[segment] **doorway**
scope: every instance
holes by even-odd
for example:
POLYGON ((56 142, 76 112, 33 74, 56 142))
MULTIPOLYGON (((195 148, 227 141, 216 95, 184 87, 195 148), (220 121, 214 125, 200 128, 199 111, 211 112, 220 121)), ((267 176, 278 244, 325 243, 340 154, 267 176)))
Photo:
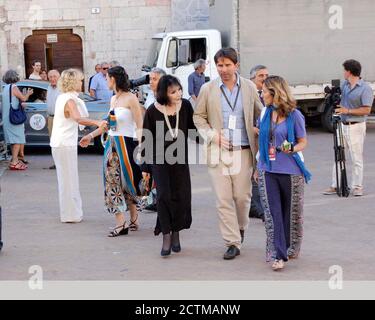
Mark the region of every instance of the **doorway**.
POLYGON ((24 42, 25 64, 25 73, 27 78, 33 72, 32 63, 35 59, 41 61, 42 66, 47 72, 52 69, 57 69, 60 73, 64 70, 70 68, 76 68, 83 71, 83 57, 82 40, 78 35, 74 34, 72 29, 57 29, 53 30, 34 30, 31 36, 27 37, 24 42))

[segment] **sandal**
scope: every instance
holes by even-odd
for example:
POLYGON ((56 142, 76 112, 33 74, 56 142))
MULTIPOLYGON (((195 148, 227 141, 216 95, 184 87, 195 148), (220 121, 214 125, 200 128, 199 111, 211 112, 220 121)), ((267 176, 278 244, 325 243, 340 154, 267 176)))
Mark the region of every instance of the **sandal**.
POLYGON ((26 165, 30 163, 28 161, 24 159, 24 157, 21 158, 18 158, 19 160, 20 161, 24 164, 26 165))
POLYGON ((117 237, 121 235, 127 235, 129 230, 129 227, 125 227, 126 223, 126 221, 124 224, 120 226, 116 226, 108 235, 108 237, 117 237))
POLYGON ((130 219, 129 229, 132 231, 136 231, 140 228, 139 227, 138 223, 136 223, 138 219, 138 215, 137 213, 136 219, 133 221, 130 219))
POLYGON ((275 260, 272 265, 272 269, 275 271, 276 271, 280 270, 284 268, 284 261, 282 260, 275 260))
POLYGON ((19 161, 15 164, 10 164, 9 166, 9 170, 14 171, 22 171, 27 169, 27 166, 20 161, 19 161))

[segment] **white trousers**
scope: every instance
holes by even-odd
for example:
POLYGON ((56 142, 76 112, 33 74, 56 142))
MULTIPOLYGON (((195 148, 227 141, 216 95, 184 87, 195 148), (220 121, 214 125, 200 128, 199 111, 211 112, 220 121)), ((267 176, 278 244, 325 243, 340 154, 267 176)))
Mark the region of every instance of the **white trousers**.
MULTIPOLYGON (((363 171, 364 167, 363 162, 363 150, 366 133, 366 122, 363 122, 355 124, 347 125, 343 125, 343 130, 344 144, 346 156, 349 152, 353 167, 352 168, 352 173, 351 188, 363 188, 363 171)), ((332 174, 332 187, 336 188, 337 185, 336 180, 336 170, 334 164, 332 174)))
POLYGON ((55 163, 57 175, 59 195, 60 215, 61 222, 70 222, 72 223, 81 221, 83 217, 82 202, 79 190, 78 161, 77 146, 73 147, 64 147, 52 148, 52 155, 55 163))

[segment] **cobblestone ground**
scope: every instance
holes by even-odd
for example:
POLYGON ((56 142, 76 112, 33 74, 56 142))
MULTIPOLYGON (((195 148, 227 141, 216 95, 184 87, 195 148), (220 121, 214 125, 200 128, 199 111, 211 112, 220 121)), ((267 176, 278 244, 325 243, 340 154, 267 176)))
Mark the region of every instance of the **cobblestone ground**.
POLYGON ((265 262, 265 233, 262 221, 252 219, 240 256, 233 261, 223 261, 222 256, 225 250, 219 231, 214 196, 205 166, 191 166, 193 192, 193 224, 191 230, 184 231, 181 236, 182 252, 165 259, 160 258, 161 237, 153 236, 153 227, 157 215, 153 213, 141 213, 140 218, 140 230, 118 238, 106 238, 107 231, 114 223, 112 218, 104 213, 101 168, 101 156, 91 152, 80 152, 79 162, 81 190, 84 206, 84 222, 75 225, 59 223, 56 172, 47 169, 53 162, 48 150, 29 151, 30 169, 25 172, 4 172, 2 179, 1 203, 3 208, 3 228, 4 248, 0 255, 0 280, 25 280, 29 278, 28 270, 31 265, 41 265, 46 280, 273 280, 329 280, 329 267, 333 265, 342 266, 345 280, 375 280, 374 266, 375 220, 374 212, 375 186, 375 125, 368 129, 365 153, 365 197, 341 199, 336 196, 322 196, 321 191, 329 186, 333 156, 332 136, 319 129, 309 129, 309 147, 305 154, 309 168, 314 173, 313 182, 305 188, 304 238, 301 257, 297 260, 289 262, 281 274, 273 272, 265 262))

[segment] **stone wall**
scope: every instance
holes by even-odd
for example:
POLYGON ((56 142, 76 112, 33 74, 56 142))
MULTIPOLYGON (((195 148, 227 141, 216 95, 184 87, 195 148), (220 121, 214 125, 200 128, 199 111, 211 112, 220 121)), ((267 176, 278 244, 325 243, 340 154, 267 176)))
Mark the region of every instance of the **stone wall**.
POLYGON ((102 61, 117 60, 126 67, 131 77, 136 77, 140 75, 140 69, 147 56, 151 36, 155 33, 171 29, 171 0, 59 0, 0 0, 0 65, 3 72, 10 67, 17 68, 23 77, 25 72, 23 43, 26 37, 32 34, 32 30, 41 29, 72 28, 83 40, 83 51, 84 69, 86 76, 92 74, 95 64, 102 61), (99 7, 100 13, 93 13, 99 7))

